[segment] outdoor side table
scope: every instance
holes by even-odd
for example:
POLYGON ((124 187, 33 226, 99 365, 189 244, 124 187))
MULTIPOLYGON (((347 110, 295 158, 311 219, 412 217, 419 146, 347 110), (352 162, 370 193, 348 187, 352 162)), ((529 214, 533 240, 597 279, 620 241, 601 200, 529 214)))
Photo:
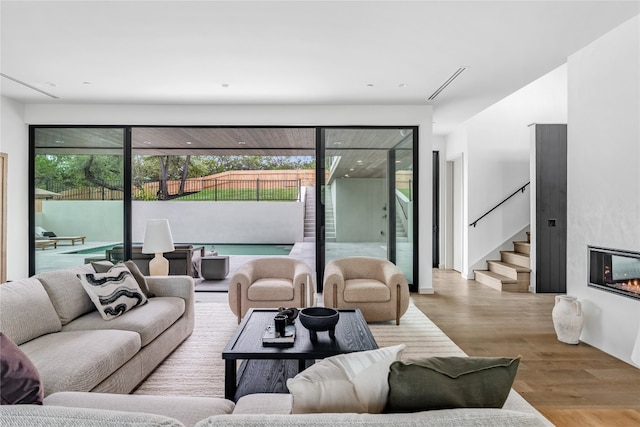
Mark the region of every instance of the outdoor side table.
POLYGON ((201 258, 201 274, 204 279, 211 280, 220 280, 226 278, 229 272, 229 256, 206 256, 201 258))

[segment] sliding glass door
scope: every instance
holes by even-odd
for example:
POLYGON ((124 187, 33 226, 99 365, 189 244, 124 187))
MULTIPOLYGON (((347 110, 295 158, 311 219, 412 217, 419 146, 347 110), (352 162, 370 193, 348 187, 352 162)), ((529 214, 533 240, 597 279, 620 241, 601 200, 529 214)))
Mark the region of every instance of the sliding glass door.
POLYGON ((31 177, 31 240, 30 274, 84 264, 93 260, 104 259, 106 250, 117 244, 122 244, 125 238, 125 185, 126 132, 122 127, 31 127, 30 139, 32 152, 31 177))
POLYGON ((415 282, 414 272, 416 251, 414 245, 417 228, 414 223, 416 205, 415 200, 414 158, 416 143, 415 128, 322 128, 319 133, 320 144, 318 181, 321 181, 318 195, 320 200, 318 220, 317 259, 320 284, 324 266, 333 259, 351 256, 367 256, 391 260, 399 266, 411 284, 415 282))

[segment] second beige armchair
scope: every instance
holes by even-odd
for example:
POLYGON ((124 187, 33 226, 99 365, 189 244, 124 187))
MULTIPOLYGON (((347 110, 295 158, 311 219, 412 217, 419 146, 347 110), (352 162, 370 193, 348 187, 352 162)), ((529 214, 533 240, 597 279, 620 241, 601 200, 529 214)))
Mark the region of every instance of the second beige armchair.
POLYGON ((369 322, 395 320, 396 324, 400 324, 400 317, 407 311, 409 302, 409 292, 407 280, 403 274, 394 264, 387 260, 368 257, 349 257, 330 261, 326 266, 324 274, 323 287, 324 305, 333 308, 360 308, 365 319, 369 322))
POLYGON ((294 307, 301 308, 313 305, 314 295, 313 275, 310 267, 304 261, 294 258, 278 257, 255 258, 241 265, 233 275, 229 284, 228 298, 231 310, 237 316, 239 324, 249 308, 263 308, 294 307))

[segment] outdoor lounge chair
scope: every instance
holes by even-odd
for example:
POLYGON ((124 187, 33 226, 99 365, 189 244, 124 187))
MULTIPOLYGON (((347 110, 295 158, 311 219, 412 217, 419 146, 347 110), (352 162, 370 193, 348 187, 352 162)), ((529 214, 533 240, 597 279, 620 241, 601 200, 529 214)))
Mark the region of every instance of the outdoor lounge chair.
MULTIPOLYGON (((56 247, 58 242, 65 241, 70 241, 72 246, 75 246, 75 242, 80 242, 81 245, 85 243, 86 236, 57 236, 54 232, 48 231, 41 227, 36 227, 36 238, 40 237, 41 238, 47 239, 50 241, 55 241, 56 245, 53 246, 56 247)), ((45 249, 42 242, 45 240, 36 240, 36 246, 45 249)))

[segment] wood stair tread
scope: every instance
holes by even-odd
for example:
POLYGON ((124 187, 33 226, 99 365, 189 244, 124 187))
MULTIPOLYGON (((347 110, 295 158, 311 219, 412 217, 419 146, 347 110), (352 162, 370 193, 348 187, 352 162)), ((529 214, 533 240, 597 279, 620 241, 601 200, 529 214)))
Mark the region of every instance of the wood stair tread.
POLYGON ((506 262, 498 260, 488 260, 487 263, 489 264, 491 263, 514 269, 518 272, 523 273, 530 273, 531 269, 526 267, 506 262))
POLYGON ((516 280, 497 273, 487 270, 477 270, 476 269, 475 274, 480 274, 488 276, 494 279, 498 280, 502 283, 515 283, 518 281, 516 280))
POLYGON ((512 250, 510 251, 502 250, 501 253, 505 253, 517 255, 529 258, 530 257, 529 254, 519 252, 512 250))

